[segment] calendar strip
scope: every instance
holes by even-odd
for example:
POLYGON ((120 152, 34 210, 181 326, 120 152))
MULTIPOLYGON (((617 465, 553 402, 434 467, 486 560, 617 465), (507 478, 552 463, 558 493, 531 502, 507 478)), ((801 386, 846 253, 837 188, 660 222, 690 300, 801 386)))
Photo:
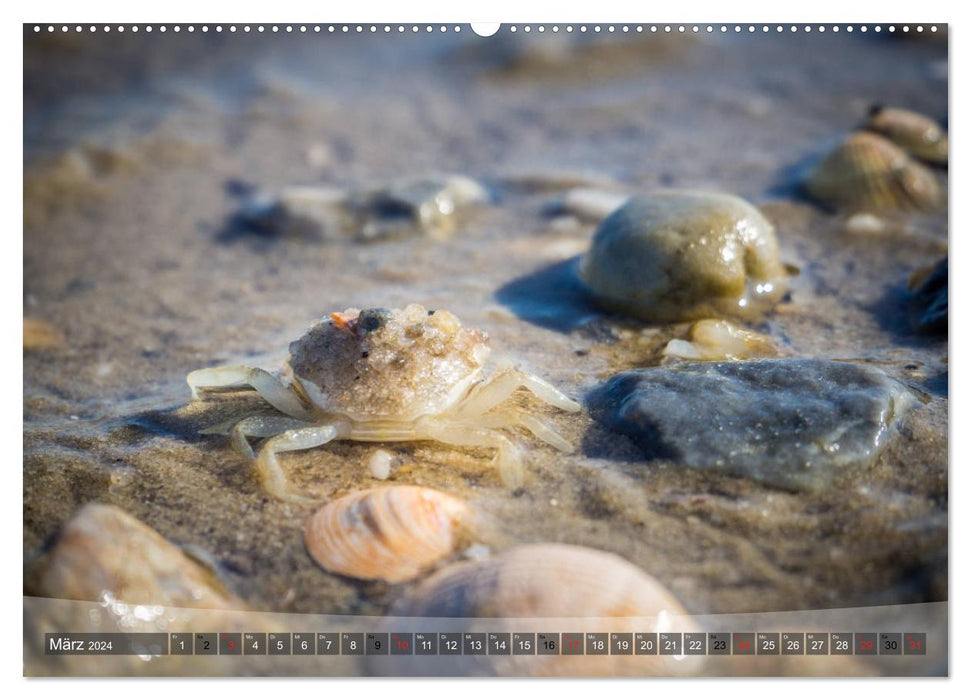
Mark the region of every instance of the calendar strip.
POLYGON ((137 655, 144 656, 189 655, 378 656, 570 655, 771 656, 835 655, 898 656, 927 655, 925 632, 652 632, 630 633, 573 632, 337 632, 85 633, 46 633, 45 653, 49 655, 137 655))

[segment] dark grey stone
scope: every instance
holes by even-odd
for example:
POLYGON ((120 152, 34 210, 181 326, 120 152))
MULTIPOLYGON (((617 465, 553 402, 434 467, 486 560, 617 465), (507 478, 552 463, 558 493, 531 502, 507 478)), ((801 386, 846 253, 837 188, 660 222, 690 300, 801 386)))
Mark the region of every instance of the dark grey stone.
POLYGON ((829 487, 843 470, 872 465, 893 423, 909 402, 912 394, 877 368, 849 363, 814 359, 777 359, 742 362, 693 363, 667 367, 628 371, 617 374, 590 395, 590 407, 595 418, 609 428, 633 437, 649 460, 666 460, 697 469, 710 469, 747 477, 770 485, 793 490, 816 490, 829 487))
POLYGON ((930 335, 941 335, 946 336, 948 332, 948 257, 938 262, 931 273, 913 293, 911 301, 911 310, 914 327, 918 332, 930 335))

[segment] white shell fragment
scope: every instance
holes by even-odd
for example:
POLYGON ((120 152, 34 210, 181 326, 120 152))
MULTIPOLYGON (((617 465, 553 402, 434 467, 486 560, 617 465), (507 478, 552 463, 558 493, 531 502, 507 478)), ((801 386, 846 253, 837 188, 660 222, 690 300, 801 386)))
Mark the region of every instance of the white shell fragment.
POLYGON ((844 222, 844 230, 849 233, 860 235, 871 235, 881 233, 886 230, 887 226, 886 222, 879 217, 873 214, 865 212, 850 215, 844 222))
POLYGON ((356 492, 328 504, 318 511, 308 520, 305 531, 305 541, 309 554, 325 570, 353 578, 368 580, 382 580, 393 583, 409 580, 453 551, 458 539, 459 525, 469 517, 471 511, 463 501, 433 489, 413 486, 391 486, 356 492))
POLYGON ((725 320, 706 319, 693 324, 689 330, 689 340, 673 339, 668 343, 662 354, 665 358, 683 360, 706 361, 739 360, 757 357, 770 357, 779 355, 779 347, 772 338, 740 327, 725 320))
POLYGON ((389 478, 394 459, 393 455, 385 450, 378 450, 372 453, 368 460, 368 470, 371 476, 380 480, 386 480, 389 478))

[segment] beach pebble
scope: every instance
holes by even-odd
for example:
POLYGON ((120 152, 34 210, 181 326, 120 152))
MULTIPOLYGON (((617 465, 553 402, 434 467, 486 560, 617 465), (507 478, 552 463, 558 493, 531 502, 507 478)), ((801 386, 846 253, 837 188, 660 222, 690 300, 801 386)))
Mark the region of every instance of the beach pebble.
POLYGON ((912 322, 916 331, 929 335, 948 335, 948 258, 944 258, 932 267, 919 270, 911 276, 910 287, 912 294, 910 302, 912 322))
POLYGON ((244 609, 246 605, 227 591, 211 571, 192 560, 158 533, 119 508, 109 505, 89 504, 82 507, 61 529, 50 551, 42 557, 27 584, 33 595, 55 598, 88 601, 122 601, 127 604, 146 604, 175 607, 217 609, 244 609))
POLYGON ((317 186, 292 186, 284 189, 275 195, 257 193, 245 199, 235 216, 236 224, 264 235, 293 237, 316 236, 328 239, 341 238, 352 223, 346 207, 347 193, 337 187, 317 186))
POLYGON ((602 308, 649 321, 664 322, 690 320, 723 315, 750 316, 766 309, 783 295, 786 277, 773 227, 755 207, 735 196, 693 191, 663 190, 630 199, 601 223, 580 266, 580 276, 602 308))
POLYGON ((327 186, 296 186, 288 187, 273 195, 258 193, 245 199, 235 217, 235 224, 262 234, 272 236, 315 237, 327 240, 349 240, 368 241, 411 235, 445 237, 453 233, 457 225, 456 216, 466 207, 491 201, 488 191, 476 181, 461 175, 442 178, 433 178, 372 189, 350 190, 327 186))
POLYGON ((590 396, 591 413, 605 426, 632 437, 650 461, 663 460, 701 470, 715 470, 754 479, 765 484, 791 490, 818 490, 828 487, 846 470, 866 468, 874 463, 893 425, 909 404, 911 396, 904 387, 874 367, 818 359, 779 359, 738 362, 691 363, 668 367, 628 371, 615 375, 590 396))

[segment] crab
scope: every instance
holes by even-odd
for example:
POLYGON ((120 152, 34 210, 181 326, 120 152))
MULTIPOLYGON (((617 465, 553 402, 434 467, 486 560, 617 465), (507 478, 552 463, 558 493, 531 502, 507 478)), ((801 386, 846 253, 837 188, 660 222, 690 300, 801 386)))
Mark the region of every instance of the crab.
POLYGON ((435 441, 449 445, 496 450, 493 461, 505 486, 516 488, 523 483, 523 457, 519 446, 502 430, 519 426, 560 451, 569 452, 573 447, 546 422, 523 409, 503 404, 522 387, 540 400, 568 412, 580 411, 580 405, 537 376, 508 366, 486 377, 483 368, 490 354, 487 333, 463 326, 452 313, 411 304, 403 309, 348 309, 321 319, 303 336, 289 345, 290 355, 282 379, 262 369, 237 364, 196 370, 186 376, 194 400, 203 392, 251 388, 283 415, 245 417, 227 429, 203 431, 229 433, 233 444, 243 455, 254 458, 249 438, 267 437, 254 460, 257 475, 268 494, 285 501, 305 502, 314 500, 292 492, 276 455, 283 452, 310 449, 335 440, 378 442, 435 441))

